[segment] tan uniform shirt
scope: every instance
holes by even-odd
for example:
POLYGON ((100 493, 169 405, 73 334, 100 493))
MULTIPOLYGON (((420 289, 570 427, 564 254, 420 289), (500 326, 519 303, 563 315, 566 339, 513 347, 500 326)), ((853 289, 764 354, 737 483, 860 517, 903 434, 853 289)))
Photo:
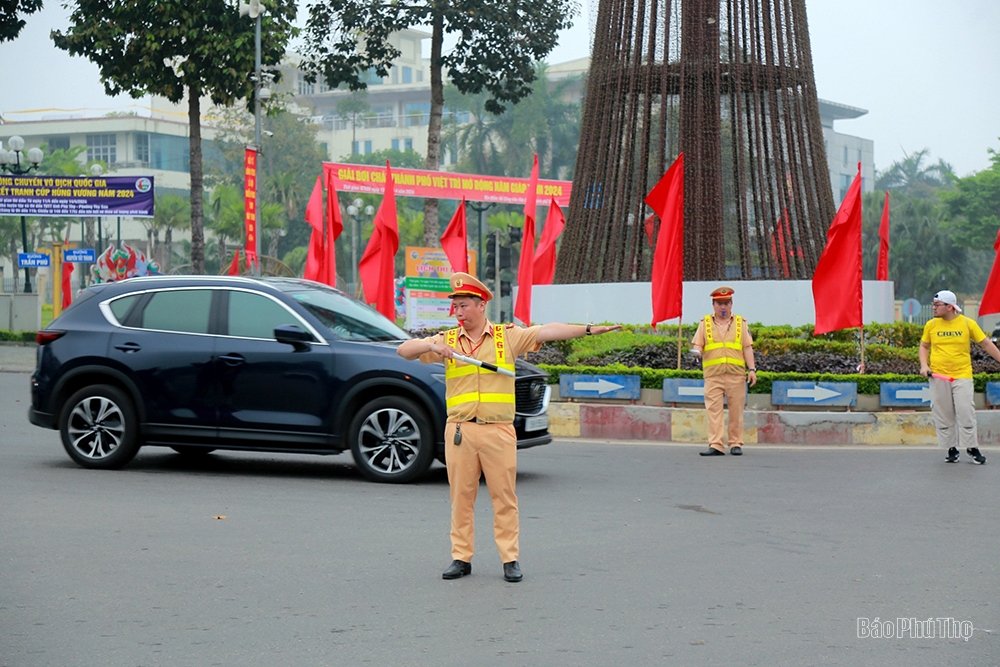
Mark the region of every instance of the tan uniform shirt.
MULTIPOLYGON (((729 355, 734 358, 745 359, 744 354, 745 348, 752 346, 753 341, 745 319, 743 319, 743 329, 741 337, 741 344, 744 350, 739 351, 725 347, 714 350, 703 352, 703 362, 729 355)), ((724 326, 720 329, 719 324, 712 320, 713 332, 713 343, 734 343, 736 339, 736 324, 735 315, 729 318, 729 324, 724 326)), ((747 369, 744 365, 723 363, 714 365, 703 366, 703 373, 705 377, 727 374, 745 374, 747 369)), ((692 340, 692 344, 703 348, 707 343, 704 318, 703 317, 692 340)))
MULTIPOLYGON (((448 379, 448 394, 464 394, 468 392, 492 393, 503 392, 514 393, 514 379, 497 373, 486 372, 448 379)), ((493 324, 487 320, 478 342, 468 335, 463 327, 458 327, 457 353, 490 363, 497 363, 493 337, 493 324)), ((525 328, 508 324, 504 330, 504 338, 509 357, 512 360, 524 353, 538 350, 541 344, 537 342, 539 326, 525 328)), ((484 423, 511 422, 499 416, 488 404, 463 403, 448 411, 448 422, 463 422, 475 419, 484 423)), ((436 353, 427 352, 418 358, 423 363, 443 362, 443 358, 436 353)), ((429 339, 433 343, 447 345, 445 332, 440 332, 429 339)))

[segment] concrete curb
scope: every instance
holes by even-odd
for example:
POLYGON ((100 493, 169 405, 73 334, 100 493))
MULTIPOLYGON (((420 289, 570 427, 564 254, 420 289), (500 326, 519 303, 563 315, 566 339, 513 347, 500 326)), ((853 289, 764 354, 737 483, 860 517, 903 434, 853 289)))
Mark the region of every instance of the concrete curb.
MULTIPOLYGON (((769 411, 747 410, 744 415, 744 438, 746 444, 845 445, 879 446, 892 445, 937 445, 936 434, 930 412, 823 412, 769 411)), ((549 405, 550 433, 555 437, 575 437, 618 440, 649 440, 685 443, 706 443, 707 415, 704 409, 687 408, 555 402, 549 405)), ((1000 445, 1000 411, 977 411, 978 438, 981 445, 1000 445)))

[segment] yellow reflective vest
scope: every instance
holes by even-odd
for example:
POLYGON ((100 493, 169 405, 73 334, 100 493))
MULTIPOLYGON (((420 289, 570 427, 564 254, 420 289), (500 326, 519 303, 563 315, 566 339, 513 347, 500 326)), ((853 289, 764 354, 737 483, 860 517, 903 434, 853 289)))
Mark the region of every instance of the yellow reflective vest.
POLYGON ((734 315, 735 337, 734 342, 715 341, 714 336, 712 315, 706 315, 704 319, 704 326, 706 342, 703 352, 702 363, 704 374, 708 376, 725 373, 742 372, 745 367, 745 362, 742 343, 744 323, 742 316, 734 315))
MULTIPOLYGON (((474 418, 487 423, 512 423, 515 415, 515 382, 513 378, 452 359, 445 359, 446 403, 449 422, 467 421, 474 418)), ((487 346, 480 347, 472 356, 478 359, 512 371, 515 369, 514 358, 509 355, 505 342, 504 325, 493 325, 492 332, 494 357, 490 358, 487 346)), ((458 328, 445 332, 445 343, 460 353, 465 354, 458 346, 458 328)))

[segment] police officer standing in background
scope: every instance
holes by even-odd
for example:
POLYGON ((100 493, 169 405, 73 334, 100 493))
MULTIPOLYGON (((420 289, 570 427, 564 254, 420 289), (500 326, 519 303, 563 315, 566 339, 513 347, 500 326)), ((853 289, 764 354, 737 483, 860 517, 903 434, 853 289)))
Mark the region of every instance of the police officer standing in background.
POLYGON ((701 456, 725 456, 723 441, 724 416, 723 411, 723 400, 728 401, 729 413, 728 444, 732 455, 742 455, 743 435, 743 416, 748 376, 750 385, 755 385, 757 380, 751 335, 743 318, 732 313, 733 288, 722 286, 711 292, 713 312, 702 319, 692 341, 692 352, 702 360, 708 427, 709 448, 701 456))
POLYGON ((510 583, 522 580, 519 564, 519 522, 517 498, 515 492, 516 472, 515 393, 514 378, 453 359, 457 353, 513 372, 518 355, 539 349, 541 343, 607 333, 621 326, 572 325, 553 323, 525 328, 512 325, 495 325, 486 318, 486 304, 494 297, 483 283, 467 273, 456 273, 450 278, 452 304, 460 327, 423 339, 409 339, 399 346, 398 354, 407 359, 419 359, 424 363, 445 362, 447 421, 445 429, 446 463, 450 488, 452 562, 442 575, 444 579, 456 579, 471 573, 471 561, 474 551, 474 506, 481 474, 485 475, 494 510, 494 534, 503 565, 503 578, 510 583))

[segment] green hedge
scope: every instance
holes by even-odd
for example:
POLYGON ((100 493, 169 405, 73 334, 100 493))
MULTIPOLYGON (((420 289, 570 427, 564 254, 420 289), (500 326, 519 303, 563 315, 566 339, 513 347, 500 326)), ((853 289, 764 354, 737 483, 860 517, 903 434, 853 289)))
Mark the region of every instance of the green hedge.
MULTIPOLYGON (((773 381, 856 382, 858 394, 865 395, 879 395, 881 382, 903 382, 916 383, 925 382, 926 378, 919 375, 888 374, 874 375, 811 373, 776 373, 760 371, 756 385, 750 388, 750 393, 759 394, 770 394, 773 381)), ((560 374, 607 375, 639 375, 641 388, 661 390, 664 378, 702 378, 702 371, 629 367, 619 364, 599 367, 591 366, 573 366, 540 364, 539 367, 549 373, 549 384, 558 384, 560 374)), ((975 392, 984 393, 986 381, 1000 381, 1000 374, 976 374, 974 378, 975 392)))
POLYGON ((0 341, 21 342, 36 342, 36 332, 32 332, 0 330, 0 341))

